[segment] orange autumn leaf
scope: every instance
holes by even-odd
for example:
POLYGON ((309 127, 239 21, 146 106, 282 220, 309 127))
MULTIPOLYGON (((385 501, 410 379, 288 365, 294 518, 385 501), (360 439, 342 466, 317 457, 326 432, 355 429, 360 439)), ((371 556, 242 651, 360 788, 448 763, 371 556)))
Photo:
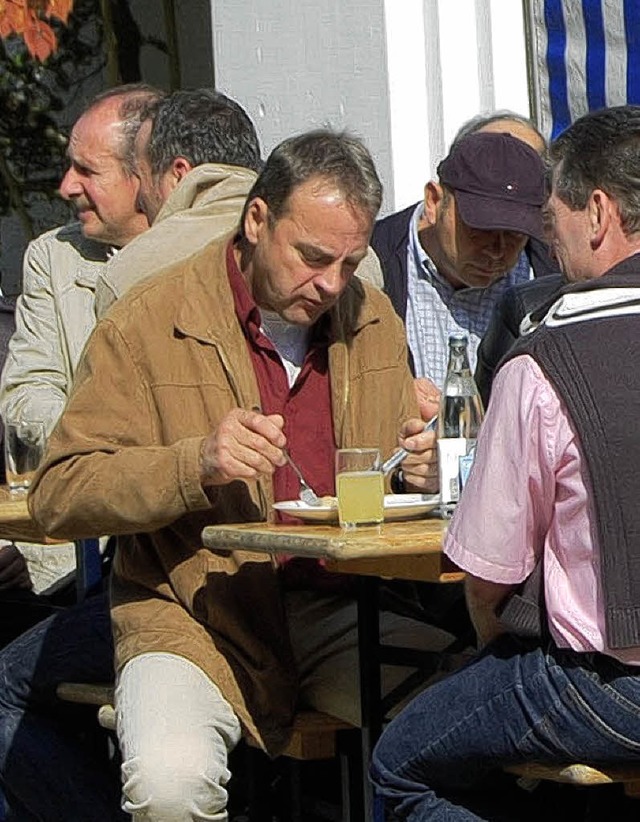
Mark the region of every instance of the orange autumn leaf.
POLYGON ((57 43, 54 31, 45 20, 54 17, 66 24, 73 5, 73 0, 0 0, 0 37, 6 38, 12 34, 21 35, 29 52, 34 58, 43 61, 55 50, 57 43))
POLYGON ((6 38, 11 34, 13 30, 9 23, 8 17, 6 13, 5 3, 4 0, 0 0, 0 38, 6 38))
POLYGON ((73 0, 50 0, 44 11, 45 16, 50 17, 55 17, 66 25, 73 6, 73 0))
POLYGON ((22 3, 15 0, 5 0, 4 7, 1 11, 0 18, 0 25, 4 31, 6 29, 10 33, 22 34, 26 28, 27 14, 26 6, 22 3))
POLYGON ((30 54, 35 58, 43 62, 55 50, 57 43, 55 35, 50 26, 45 22, 34 17, 32 24, 27 27, 23 35, 25 43, 30 54))

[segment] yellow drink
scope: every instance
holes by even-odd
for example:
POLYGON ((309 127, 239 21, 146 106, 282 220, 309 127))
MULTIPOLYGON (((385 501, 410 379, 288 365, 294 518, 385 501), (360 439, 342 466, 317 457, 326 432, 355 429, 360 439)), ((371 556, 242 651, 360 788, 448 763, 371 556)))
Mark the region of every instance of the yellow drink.
POLYGON ((338 473, 336 479, 339 520, 342 527, 354 527, 360 525, 382 523, 384 515, 384 489, 383 476, 380 471, 355 471, 338 473))

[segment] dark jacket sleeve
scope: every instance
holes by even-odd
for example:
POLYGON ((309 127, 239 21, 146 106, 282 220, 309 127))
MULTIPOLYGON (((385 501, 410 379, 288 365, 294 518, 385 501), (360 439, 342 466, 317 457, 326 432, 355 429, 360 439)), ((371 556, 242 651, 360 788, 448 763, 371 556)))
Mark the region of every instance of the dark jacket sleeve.
MULTIPOLYGON (((9 341, 15 330, 15 305, 13 301, 2 296, 0 299, 0 371, 4 365, 5 360, 7 356, 9 341)), ((4 428, 2 419, 0 416, 0 480, 5 483, 6 479, 5 474, 3 439, 4 441, 4 428)))
MULTIPOLYGON (((417 202, 409 207, 380 220, 376 223, 370 243, 379 259, 383 275, 383 289, 391 301, 394 309, 403 322, 406 322, 406 314, 408 298, 408 280, 407 261, 409 230, 412 217, 417 205, 417 202)), ((408 362, 411 372, 415 375, 415 370, 412 353, 408 348, 408 362)))
POLYGON ((475 377, 485 408, 488 404, 494 375, 502 359, 507 353, 519 335, 520 322, 527 314, 546 301, 565 283, 562 275, 557 274, 547 276, 514 286, 508 289, 495 307, 491 321, 478 349, 475 377))
POLYGON ((385 292, 391 301, 396 312, 401 319, 405 321, 407 301, 407 252, 410 222, 417 203, 409 207, 376 222, 371 240, 371 245, 379 258, 383 274, 385 292))
POLYGON ((548 245, 534 238, 530 238, 525 247, 525 251, 529 260, 535 278, 545 277, 551 275, 558 275, 559 271, 558 263, 549 251, 548 245))

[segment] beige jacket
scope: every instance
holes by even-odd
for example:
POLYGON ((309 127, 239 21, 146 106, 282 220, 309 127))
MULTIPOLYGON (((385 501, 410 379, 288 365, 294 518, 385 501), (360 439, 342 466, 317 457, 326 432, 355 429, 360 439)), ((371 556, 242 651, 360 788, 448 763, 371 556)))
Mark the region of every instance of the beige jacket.
MULTIPOLYGON (((260 394, 226 274, 226 237, 130 292, 97 327, 87 349, 67 408, 51 439, 48 454, 29 497, 33 517, 53 536, 77 537, 101 531, 120 535, 112 589, 117 668, 141 652, 162 651, 185 655, 208 674, 232 704, 248 732, 274 753, 283 745, 296 700, 297 682, 276 572, 267 556, 242 552, 210 552, 201 546, 201 530, 207 524, 264 520, 270 517, 274 493, 269 479, 249 484, 238 482, 204 492, 198 479, 201 442, 232 408, 260 406, 260 394)), ((385 295, 353 278, 331 315, 332 337, 329 352, 334 429, 337 446, 379 445, 386 456, 394 450, 402 421, 418 413, 407 357, 403 326, 385 295)))
MULTIPOLYGON (((24 257, 22 291, 16 306, 16 329, 10 341, 0 386, 0 412, 3 419, 20 418, 43 421, 48 435, 54 427, 68 399, 78 363, 87 340, 95 325, 94 303, 96 280, 107 263, 108 247, 84 237, 77 221, 44 233, 29 243, 24 257)), ((43 546, 20 543, 18 547, 26 558, 35 593, 51 592, 72 578, 76 565, 74 545, 43 546)))
POLYGON ((94 301, 96 282, 107 261, 108 247, 84 238, 79 223, 74 222, 43 234, 29 244, 24 256, 22 292, 17 301, 16 312, 16 330, 9 344, 9 350, 2 374, 0 390, 0 412, 3 418, 18 417, 44 421, 48 434, 52 430, 67 401, 79 359, 95 323, 94 301))

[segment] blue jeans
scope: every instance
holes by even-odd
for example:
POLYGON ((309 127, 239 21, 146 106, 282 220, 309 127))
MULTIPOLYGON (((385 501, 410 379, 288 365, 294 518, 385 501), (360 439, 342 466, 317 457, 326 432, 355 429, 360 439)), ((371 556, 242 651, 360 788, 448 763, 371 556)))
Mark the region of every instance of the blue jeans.
POLYGON ((0 654, 0 783, 11 807, 12 819, 28 822, 35 819, 50 822, 113 822, 124 817, 120 809, 120 785, 118 776, 109 771, 106 757, 90 739, 90 731, 97 727, 96 708, 61 702, 56 696, 56 686, 63 681, 88 682, 108 682, 113 680, 113 646, 107 598, 105 594, 98 594, 71 608, 63 610, 40 623, 5 647, 0 654))
MULTIPOLYGON (((478 789, 487 784, 490 774, 506 764, 529 761, 548 762, 619 762, 640 761, 640 673, 599 654, 580 654, 554 648, 545 651, 505 635, 466 666, 423 692, 389 724, 373 752, 371 772, 379 805, 385 805, 386 819, 436 822, 440 820, 523 819, 527 796, 521 792, 519 811, 505 817, 503 808, 487 806, 487 795, 478 789)), ((493 792, 491 801, 498 806, 504 795, 493 792)))

